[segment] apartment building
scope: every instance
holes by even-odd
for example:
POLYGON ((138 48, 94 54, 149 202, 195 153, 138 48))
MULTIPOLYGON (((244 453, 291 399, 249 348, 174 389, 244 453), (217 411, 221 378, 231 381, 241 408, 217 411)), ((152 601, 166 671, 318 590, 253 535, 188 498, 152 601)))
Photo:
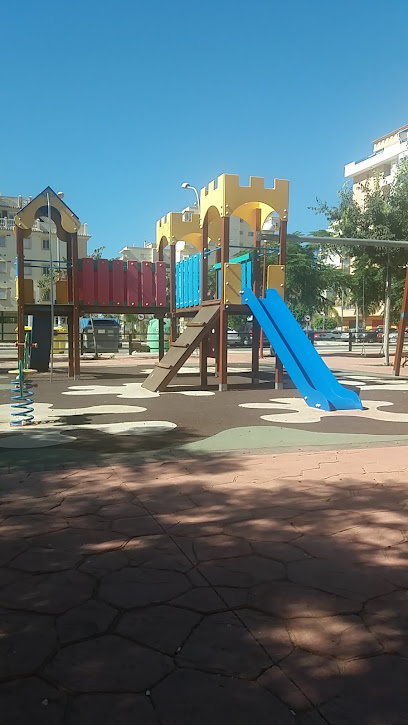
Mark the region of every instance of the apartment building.
POLYGON ((363 200, 363 189, 365 184, 370 184, 374 178, 378 178, 381 185, 386 186, 392 183, 395 177, 399 163, 408 156, 408 125, 405 125, 377 139, 372 142, 373 149, 371 154, 357 161, 353 161, 345 165, 345 178, 353 181, 353 195, 358 204, 363 200))
MULTIPOLYGON (((32 200, 30 198, 4 196, 0 194, 0 314, 15 313, 17 309, 16 296, 16 243, 14 231, 14 219, 16 212, 32 200)), ((55 232, 55 225, 51 221, 51 251, 48 222, 47 218, 41 218, 34 223, 31 236, 24 240, 24 249, 25 261, 24 272, 26 277, 33 279, 35 301, 41 301, 42 290, 38 283, 42 276, 49 272, 50 258, 50 251, 52 255, 53 263, 57 268, 59 261, 63 262, 67 257, 66 243, 57 239, 55 232)), ((80 258, 87 256, 87 243, 90 237, 87 228, 87 224, 83 224, 78 233, 78 253, 80 258)))

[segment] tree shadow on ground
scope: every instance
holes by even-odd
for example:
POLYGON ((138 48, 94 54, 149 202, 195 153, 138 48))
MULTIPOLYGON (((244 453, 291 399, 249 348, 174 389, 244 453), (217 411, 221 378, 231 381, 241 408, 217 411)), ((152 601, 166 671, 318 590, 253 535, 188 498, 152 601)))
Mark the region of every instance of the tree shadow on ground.
POLYGON ((114 458, 100 465, 56 466, 30 473, 19 471, 1 475, 0 602, 1 611, 0 706, 12 723, 79 725, 141 722, 145 725, 306 724, 396 725, 405 721, 408 705, 407 558, 406 467, 396 466, 394 472, 382 473, 384 466, 374 452, 365 470, 352 463, 352 452, 308 456, 196 456, 183 460, 147 462, 114 458))

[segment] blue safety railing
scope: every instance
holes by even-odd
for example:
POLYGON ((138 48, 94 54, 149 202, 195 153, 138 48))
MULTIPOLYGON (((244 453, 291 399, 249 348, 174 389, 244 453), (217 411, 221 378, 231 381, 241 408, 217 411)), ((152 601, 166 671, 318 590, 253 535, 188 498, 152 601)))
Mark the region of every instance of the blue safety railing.
POLYGON ((188 257, 181 261, 176 263, 176 308, 182 308, 198 306, 201 301, 201 253, 188 257))
MULTIPOLYGON (((176 263, 176 308, 180 309, 185 308, 198 306, 201 302, 201 253, 188 257, 176 263)), ((248 288, 252 288, 252 254, 248 253, 236 257, 230 260, 230 264, 234 263, 242 265, 242 289, 248 288)), ((221 264, 217 263, 212 266, 217 275, 218 280, 217 289, 221 290, 221 264)))

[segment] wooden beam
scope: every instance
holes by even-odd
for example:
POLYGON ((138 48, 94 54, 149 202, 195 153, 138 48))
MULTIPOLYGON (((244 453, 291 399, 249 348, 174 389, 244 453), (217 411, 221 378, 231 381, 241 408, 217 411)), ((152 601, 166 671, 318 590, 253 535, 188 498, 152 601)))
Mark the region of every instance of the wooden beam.
POLYGON ((24 272, 24 243, 23 230, 16 226, 17 267, 18 295, 18 310, 17 314, 18 326, 18 360, 23 362, 24 354, 24 348, 25 332, 24 327, 25 317, 24 272))
POLYGON ((79 304, 79 281, 78 258, 78 242, 77 233, 72 233, 71 236, 72 272, 72 287, 73 309, 73 370, 75 379, 79 379, 80 375, 80 325, 79 321, 80 317, 79 304))
POLYGON ((176 283, 176 259, 175 250, 176 252, 175 244, 170 244, 170 255, 169 300, 169 304, 171 320, 170 346, 173 344, 177 337, 176 303, 176 291, 175 287, 176 283))
POLYGON ((407 324, 406 320, 408 313, 408 268, 407 268, 405 284, 402 304, 401 313, 397 343, 394 361, 393 373, 396 377, 400 375, 401 362, 403 349, 405 336, 405 329, 407 324))
POLYGON ((220 334, 219 357, 219 390, 223 391, 227 390, 227 342, 228 320, 228 306, 225 305, 224 300, 225 274, 225 265, 229 260, 229 247, 230 217, 221 217, 221 279, 220 302, 220 334))
MULTIPOLYGON (((278 264, 282 265, 282 266, 286 265, 287 247, 287 221, 280 219, 279 228, 279 251, 278 264)), ((283 389, 283 365, 280 359, 276 355, 275 380, 275 389, 283 389)))
MULTIPOLYGON (((260 252, 259 235, 261 228, 261 210, 257 208, 254 212, 253 226, 254 252, 252 265, 253 283, 253 291, 257 298, 260 294, 260 261, 259 254, 260 252)), ((252 361, 251 368, 252 372, 251 376, 253 385, 259 383, 259 355, 261 330, 258 322, 253 316, 252 331, 252 361)))

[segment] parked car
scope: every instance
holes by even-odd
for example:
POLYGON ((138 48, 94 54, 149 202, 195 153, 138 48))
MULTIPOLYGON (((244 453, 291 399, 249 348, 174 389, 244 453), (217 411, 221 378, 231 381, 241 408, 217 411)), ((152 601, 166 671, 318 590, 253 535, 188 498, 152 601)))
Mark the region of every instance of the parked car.
POLYGON ((227 341, 230 346, 237 346, 241 344, 241 338, 240 333, 235 330, 231 328, 228 328, 227 333, 227 341))
MULTIPOLYGON (((250 346, 252 343, 252 323, 248 323, 243 331, 239 332, 242 346, 250 346)), ((263 333, 263 344, 264 348, 266 347, 270 347, 270 343, 265 333, 263 333)))
MULTIPOLYGON (((398 338, 398 330, 391 330, 389 336, 389 340, 393 342, 396 342, 398 338)), ((408 329, 405 329, 404 334, 404 340, 408 339, 408 329)))
POLYGON ((314 330, 313 333, 315 341, 324 340, 339 340, 340 338, 340 332, 336 330, 314 330))

